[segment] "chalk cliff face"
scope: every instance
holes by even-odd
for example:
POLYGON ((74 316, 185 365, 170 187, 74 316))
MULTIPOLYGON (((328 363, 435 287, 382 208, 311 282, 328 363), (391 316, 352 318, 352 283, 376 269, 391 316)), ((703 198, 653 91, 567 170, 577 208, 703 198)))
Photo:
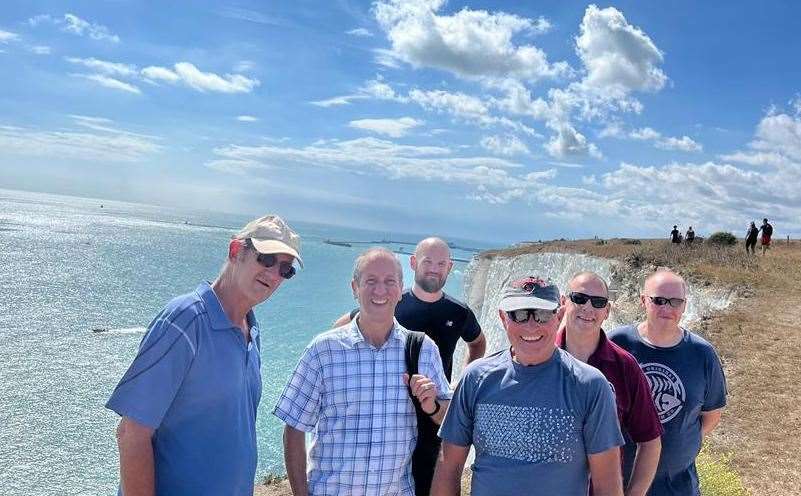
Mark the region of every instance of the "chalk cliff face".
MULTIPOLYGON (((487 355, 508 346, 508 341, 499 319, 497 311, 503 287, 511 280, 528 275, 551 279, 557 285, 562 293, 566 292, 569 279, 579 271, 591 271, 597 273, 610 284, 610 296, 614 301, 610 316, 604 325, 604 329, 612 329, 617 326, 640 321, 644 317, 639 302, 642 280, 656 267, 631 268, 619 262, 581 254, 539 253, 508 257, 498 256, 490 258, 481 256, 474 259, 466 269, 464 291, 466 302, 475 312, 487 340, 487 355)), ((732 292, 709 286, 703 287, 690 283, 688 305, 682 321, 683 325, 691 327, 692 323, 728 306, 732 299, 732 292)), ((454 359, 454 377, 461 375, 467 348, 460 340, 454 359)))

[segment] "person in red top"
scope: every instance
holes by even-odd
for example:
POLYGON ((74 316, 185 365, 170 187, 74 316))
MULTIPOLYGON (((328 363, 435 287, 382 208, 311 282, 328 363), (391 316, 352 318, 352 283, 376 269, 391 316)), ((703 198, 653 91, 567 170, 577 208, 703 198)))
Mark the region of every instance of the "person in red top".
POLYGON ((637 444, 637 452, 629 483, 625 491, 626 496, 645 496, 652 482, 660 456, 662 427, 653 401, 649 384, 636 359, 622 348, 607 339, 601 326, 609 314, 608 286, 600 276, 591 272, 581 272, 570 280, 567 294, 561 297, 565 313, 556 338, 557 346, 567 351, 576 358, 600 370, 615 389, 619 423, 624 434, 637 444))

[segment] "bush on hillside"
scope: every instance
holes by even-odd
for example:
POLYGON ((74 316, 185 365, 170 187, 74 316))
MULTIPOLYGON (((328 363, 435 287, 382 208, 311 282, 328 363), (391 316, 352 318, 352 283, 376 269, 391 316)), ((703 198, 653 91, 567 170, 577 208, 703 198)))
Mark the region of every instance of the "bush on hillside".
POLYGON ((737 240, 733 233, 720 231, 712 234, 707 240, 708 243, 713 245, 720 246, 730 246, 736 244, 737 240))

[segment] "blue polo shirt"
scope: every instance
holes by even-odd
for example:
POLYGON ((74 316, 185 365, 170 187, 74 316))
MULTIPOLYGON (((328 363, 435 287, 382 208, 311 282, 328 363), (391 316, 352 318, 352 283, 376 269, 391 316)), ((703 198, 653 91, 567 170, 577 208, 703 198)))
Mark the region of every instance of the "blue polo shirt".
POLYGON ((138 354, 110 397, 105 407, 155 430, 152 441, 155 461, 156 495, 252 495, 257 459, 255 421, 262 388, 260 370, 260 342, 258 325, 252 312, 247 315, 252 340, 247 344, 242 333, 225 314, 217 297, 208 283, 202 283, 195 291, 172 300, 153 321, 139 346, 138 354))

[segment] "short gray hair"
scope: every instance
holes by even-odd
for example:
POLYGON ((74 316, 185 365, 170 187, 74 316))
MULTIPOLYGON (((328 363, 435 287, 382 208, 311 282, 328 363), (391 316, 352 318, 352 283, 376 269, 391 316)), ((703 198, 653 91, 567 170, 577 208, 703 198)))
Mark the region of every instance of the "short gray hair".
POLYGON ((392 259, 395 264, 397 271, 399 284, 402 286, 403 282, 403 271, 400 262, 393 252, 386 248, 382 247, 372 247, 361 253, 355 260, 353 272, 353 280, 358 282, 360 278, 363 265, 370 259, 381 256, 386 256, 392 259))

